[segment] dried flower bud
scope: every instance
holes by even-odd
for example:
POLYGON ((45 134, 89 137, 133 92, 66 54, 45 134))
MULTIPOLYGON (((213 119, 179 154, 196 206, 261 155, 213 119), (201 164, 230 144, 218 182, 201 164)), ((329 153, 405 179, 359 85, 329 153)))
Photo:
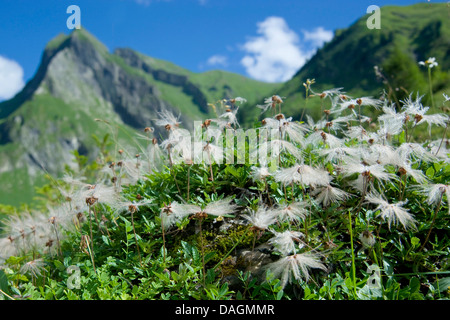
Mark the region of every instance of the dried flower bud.
POLYGON ((53 244, 54 240, 50 239, 46 242, 45 246, 47 247, 51 247, 53 244))
POLYGON ((364 171, 360 174, 364 177, 370 177, 370 173, 371 174, 369 170, 365 170, 367 171, 364 171))
POLYGON ((203 124, 205 128, 206 127, 209 127, 211 123, 211 119, 206 119, 203 124))
POLYGON ((137 210, 137 206, 135 205, 130 205, 129 204, 128 209, 130 213, 135 213, 137 210))
POLYGON ((170 205, 166 205, 162 208, 162 212, 168 215, 169 215, 173 212, 172 209, 171 205, 169 204, 170 205))
POLYGON ((99 199, 93 196, 90 197, 86 198, 86 204, 90 206, 94 205, 98 200, 99 199))
POLYGON ((192 218, 197 219, 202 219, 207 218, 208 215, 205 212, 201 211, 202 212, 198 212, 193 215, 192 218))
POLYGON ((278 120, 280 120, 285 118, 286 117, 282 114, 278 114, 274 117, 278 120))
POLYGON ((77 220, 80 222, 82 222, 84 219, 84 214, 82 212, 78 212, 76 216, 77 220))
POLYGON ((283 101, 279 96, 275 95, 272 96, 272 101, 279 104, 282 103, 283 103, 283 101))

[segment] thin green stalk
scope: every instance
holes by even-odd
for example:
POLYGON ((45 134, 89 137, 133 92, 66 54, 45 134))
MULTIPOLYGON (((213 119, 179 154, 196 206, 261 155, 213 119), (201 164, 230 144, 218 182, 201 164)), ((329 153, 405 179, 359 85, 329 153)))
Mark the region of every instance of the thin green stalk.
POLYGON ((352 222, 351 213, 349 209, 348 213, 349 223, 350 240, 351 244, 352 262, 352 269, 353 283, 353 287, 354 291, 355 299, 357 298, 356 285, 356 273, 355 258, 353 241, 352 222))
POLYGON ((94 259, 93 253, 90 247, 89 242, 88 240, 86 243, 89 254, 90 255, 93 266, 94 272, 96 272, 96 269, 94 259))
POLYGON ((186 201, 189 201, 190 193, 190 174, 191 164, 188 165, 187 176, 187 197, 186 201))
POLYGON ((435 154, 436 155, 438 154, 442 146, 444 140, 446 136, 446 134, 448 127, 449 122, 447 121, 446 127, 445 127, 444 131, 443 136, 440 143, 438 148, 435 154))
POLYGON ((131 217, 132 225, 135 241, 136 246, 138 253, 140 264, 143 268, 142 260, 139 247, 138 241, 135 229, 133 214, 133 210, 131 213, 131 217))
POLYGON ((163 259, 164 267, 165 269, 166 261, 166 253, 165 236, 165 232, 164 227, 163 220, 161 217, 162 238, 163 236, 163 259))
POLYGON ((12 300, 16 300, 10 296, 4 292, 4 291, 0 289, 0 293, 1 293, 7 297, 12 300))
POLYGON ((441 194, 439 202, 437 206, 436 207, 431 225, 425 240, 421 247, 420 246, 419 252, 422 251, 427 243, 430 236, 435 223, 436 218, 441 205, 442 200, 444 193, 445 192, 441 192, 441 194))
POLYGON ((93 245, 93 239, 92 224, 92 220, 91 207, 89 204, 89 221, 90 235, 92 247, 93 247, 94 243, 93 245))
POLYGON ((435 108, 433 95, 432 86, 431 73, 431 69, 432 68, 428 67, 428 78, 429 82, 430 94, 432 105, 433 110, 435 108))
POLYGON ((199 221, 200 236, 201 242, 202 260, 203 279, 203 286, 206 287, 206 274, 205 263, 204 256, 205 258, 204 249, 203 239, 202 226, 202 218, 200 218, 199 221))

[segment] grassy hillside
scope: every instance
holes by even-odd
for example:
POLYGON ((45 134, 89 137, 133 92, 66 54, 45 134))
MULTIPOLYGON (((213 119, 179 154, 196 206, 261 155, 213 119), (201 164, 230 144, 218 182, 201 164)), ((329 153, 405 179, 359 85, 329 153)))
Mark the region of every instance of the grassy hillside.
POLYGON ((366 25, 367 15, 358 20, 348 28, 336 31, 334 39, 319 50, 301 70, 279 90, 279 95, 287 98, 289 111, 299 117, 306 105, 308 113, 318 116, 321 102, 317 99, 311 99, 305 104, 305 88, 303 84, 308 79, 315 79, 316 84, 311 87, 317 92, 338 87, 343 87, 342 91, 353 97, 366 96, 379 97, 384 90, 390 93, 389 98, 394 101, 404 98, 411 92, 425 94, 424 102, 430 104, 427 69, 418 65, 418 61, 423 61, 431 57, 435 57, 439 63, 438 67, 433 69, 433 92, 436 106, 441 106, 443 101, 442 93, 450 91, 450 21, 449 17, 450 9, 447 4, 442 3, 424 4, 406 6, 385 6, 381 8, 381 29, 368 29, 366 25), (374 70, 375 65, 379 67, 388 82, 383 84, 383 79, 378 78, 374 70))
POLYGON ((110 52, 102 43, 86 30, 82 29, 67 35, 58 35, 47 44, 37 74, 17 96, 0 104, 0 178, 8 183, 0 186, 0 203, 17 205, 30 202, 36 194, 35 188, 43 185, 47 171, 55 177, 60 176, 66 166, 76 167, 75 152, 92 160, 100 154, 95 139, 101 139, 106 135, 120 145, 136 145, 131 138, 136 133, 141 133, 145 126, 154 126, 153 122, 161 108, 168 107, 177 115, 182 115, 183 126, 191 127, 193 120, 204 120, 214 115, 212 110, 207 108, 207 103, 215 103, 218 99, 242 96, 253 100, 272 93, 277 86, 249 79, 239 75, 221 71, 194 73, 167 61, 152 58, 135 52, 142 60, 158 72, 172 75, 176 78, 186 77, 191 86, 189 92, 181 85, 164 81, 150 73, 129 64, 120 56, 110 52))

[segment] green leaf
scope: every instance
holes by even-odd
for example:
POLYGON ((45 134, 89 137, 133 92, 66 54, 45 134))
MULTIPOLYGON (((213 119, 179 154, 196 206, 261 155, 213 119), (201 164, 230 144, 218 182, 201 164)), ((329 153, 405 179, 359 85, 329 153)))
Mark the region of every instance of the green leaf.
POLYGON ((172 279, 175 281, 179 281, 180 277, 179 274, 173 271, 172 270, 171 275, 172 279))
POLYGON ((446 291, 450 289, 450 277, 445 277, 447 278, 438 279, 437 282, 434 283, 434 285, 437 289, 439 286, 439 291, 442 292, 446 291))
POLYGON ((418 292, 420 289, 420 280, 418 278, 414 277, 410 279, 410 283, 409 285, 411 294, 414 293, 418 292))
POLYGON ((235 166, 227 166, 225 170, 226 172, 231 174, 232 175, 237 178, 239 178, 239 172, 233 167, 235 166))
POLYGON ((65 291, 67 290, 63 291, 66 293, 68 300, 79 300, 79 298, 77 294, 76 294, 71 290, 69 290, 65 291))
POLYGON ((411 239, 411 243, 413 247, 415 247, 419 245, 420 241, 420 239, 416 237, 412 237, 411 239))
POLYGON ((9 288, 8 279, 6 275, 2 269, 0 269, 0 289, 6 293, 8 293, 9 292, 9 288))
POLYGON ((216 255, 216 252, 210 252, 206 254, 204 260, 205 260, 205 264, 206 263, 216 255))
POLYGON ((401 144, 406 142, 405 133, 405 131, 401 131, 403 132, 399 135, 398 140, 399 138, 399 143, 401 144))
POLYGON ((424 298, 423 294, 422 294, 418 292, 414 292, 416 293, 412 293, 409 298, 411 300, 424 300, 424 298))
POLYGON ((59 260, 54 260, 54 263, 55 267, 61 271, 62 271, 66 268, 65 267, 59 260))
POLYGON ((426 171, 426 176, 431 179, 434 177, 435 173, 435 171, 433 167, 429 167, 426 171))
POLYGON ((110 245, 109 238, 107 236, 103 235, 102 234, 102 239, 105 244, 110 245))
POLYGON ((224 296, 225 296, 228 291, 228 284, 226 283, 224 283, 220 289, 219 294, 219 296, 223 297, 224 296))
POLYGON ((139 286, 134 285, 132 289, 132 294, 134 295, 138 294, 139 290, 139 286))
POLYGON ((278 299, 276 300, 281 300, 283 296, 284 293, 283 290, 280 290, 277 294, 276 298, 278 299))
POLYGON ((9 257, 6 261, 7 264, 12 265, 17 265, 22 263, 25 259, 25 257, 20 257, 13 256, 9 257))

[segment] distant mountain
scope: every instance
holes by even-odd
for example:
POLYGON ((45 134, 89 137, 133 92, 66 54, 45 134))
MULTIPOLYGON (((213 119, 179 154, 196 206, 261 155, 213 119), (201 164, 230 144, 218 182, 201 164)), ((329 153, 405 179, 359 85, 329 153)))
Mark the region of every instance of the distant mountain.
POLYGON ((112 53, 100 42, 85 30, 77 30, 69 35, 61 35, 49 42, 44 51, 39 69, 23 90, 10 100, 0 103, 0 203, 16 204, 29 201, 33 194, 33 187, 43 182, 43 168, 55 176, 68 164, 74 164, 72 150, 94 158, 98 152, 91 135, 101 137, 110 132, 109 127, 94 120, 99 119, 120 125, 124 144, 130 134, 152 125, 157 111, 164 108, 180 114, 184 126, 189 128, 193 120, 201 120, 213 116, 208 105, 221 99, 240 96, 248 100, 247 106, 242 107, 238 114, 242 123, 250 123, 261 118, 260 110, 254 106, 275 93, 284 98, 283 112, 298 119, 304 114, 320 117, 320 98, 310 98, 306 104, 304 83, 308 79, 315 79, 314 91, 343 87, 342 91, 353 97, 364 96, 379 97, 385 90, 393 101, 398 101, 412 92, 424 94, 423 103, 430 104, 427 69, 417 63, 434 56, 440 65, 432 70, 434 99, 437 108, 442 105, 443 93, 450 95, 450 6, 445 3, 424 3, 409 6, 386 6, 381 8, 381 29, 368 29, 366 23, 369 14, 362 17, 345 29, 335 31, 335 37, 323 46, 296 74, 292 79, 282 84, 270 84, 257 81, 233 73, 218 71, 195 73, 165 61, 146 56, 129 48, 117 49, 112 53), (376 65, 385 78, 378 78, 374 70, 376 65))
POLYGON ((66 165, 75 165, 73 151, 93 158, 99 152, 91 135, 101 138, 112 131, 104 122, 120 124, 122 136, 126 137, 149 126, 154 126, 153 120, 157 118, 157 112, 166 109, 180 115, 184 127, 191 128, 193 120, 204 120, 212 115, 208 105, 220 99, 240 96, 255 100, 273 93, 280 85, 263 83, 230 72, 216 71, 194 73, 168 62, 146 56, 130 49, 117 49, 112 53, 92 35, 82 28, 67 35, 59 35, 47 44, 38 70, 22 91, 10 100, 0 103, 0 203, 13 204, 30 201, 33 194, 33 188, 43 182, 44 171, 56 176, 61 173, 66 165), (96 119, 105 120, 100 123, 96 119))
MULTIPOLYGON (((285 112, 299 119, 305 107, 305 89, 303 84, 308 79, 315 79, 315 84, 311 87, 318 92, 322 90, 343 87, 342 91, 354 97, 367 95, 375 97, 379 97, 383 90, 389 91, 388 86, 375 75, 374 66, 378 66, 392 87, 391 100, 402 99, 410 92, 425 94, 423 102, 430 104, 427 69, 417 63, 434 56, 440 65, 432 70, 434 95, 437 106, 441 105, 443 98, 442 93, 450 94, 450 5, 446 3, 434 3, 423 3, 407 6, 381 6, 381 29, 368 29, 366 22, 370 14, 364 15, 348 28, 336 31, 332 40, 317 51, 315 55, 288 81, 283 85, 278 94, 285 98, 285 112)), ((320 99, 309 99, 306 112, 317 117, 320 112, 320 99)), ((254 116, 254 112, 245 116, 254 116)))

